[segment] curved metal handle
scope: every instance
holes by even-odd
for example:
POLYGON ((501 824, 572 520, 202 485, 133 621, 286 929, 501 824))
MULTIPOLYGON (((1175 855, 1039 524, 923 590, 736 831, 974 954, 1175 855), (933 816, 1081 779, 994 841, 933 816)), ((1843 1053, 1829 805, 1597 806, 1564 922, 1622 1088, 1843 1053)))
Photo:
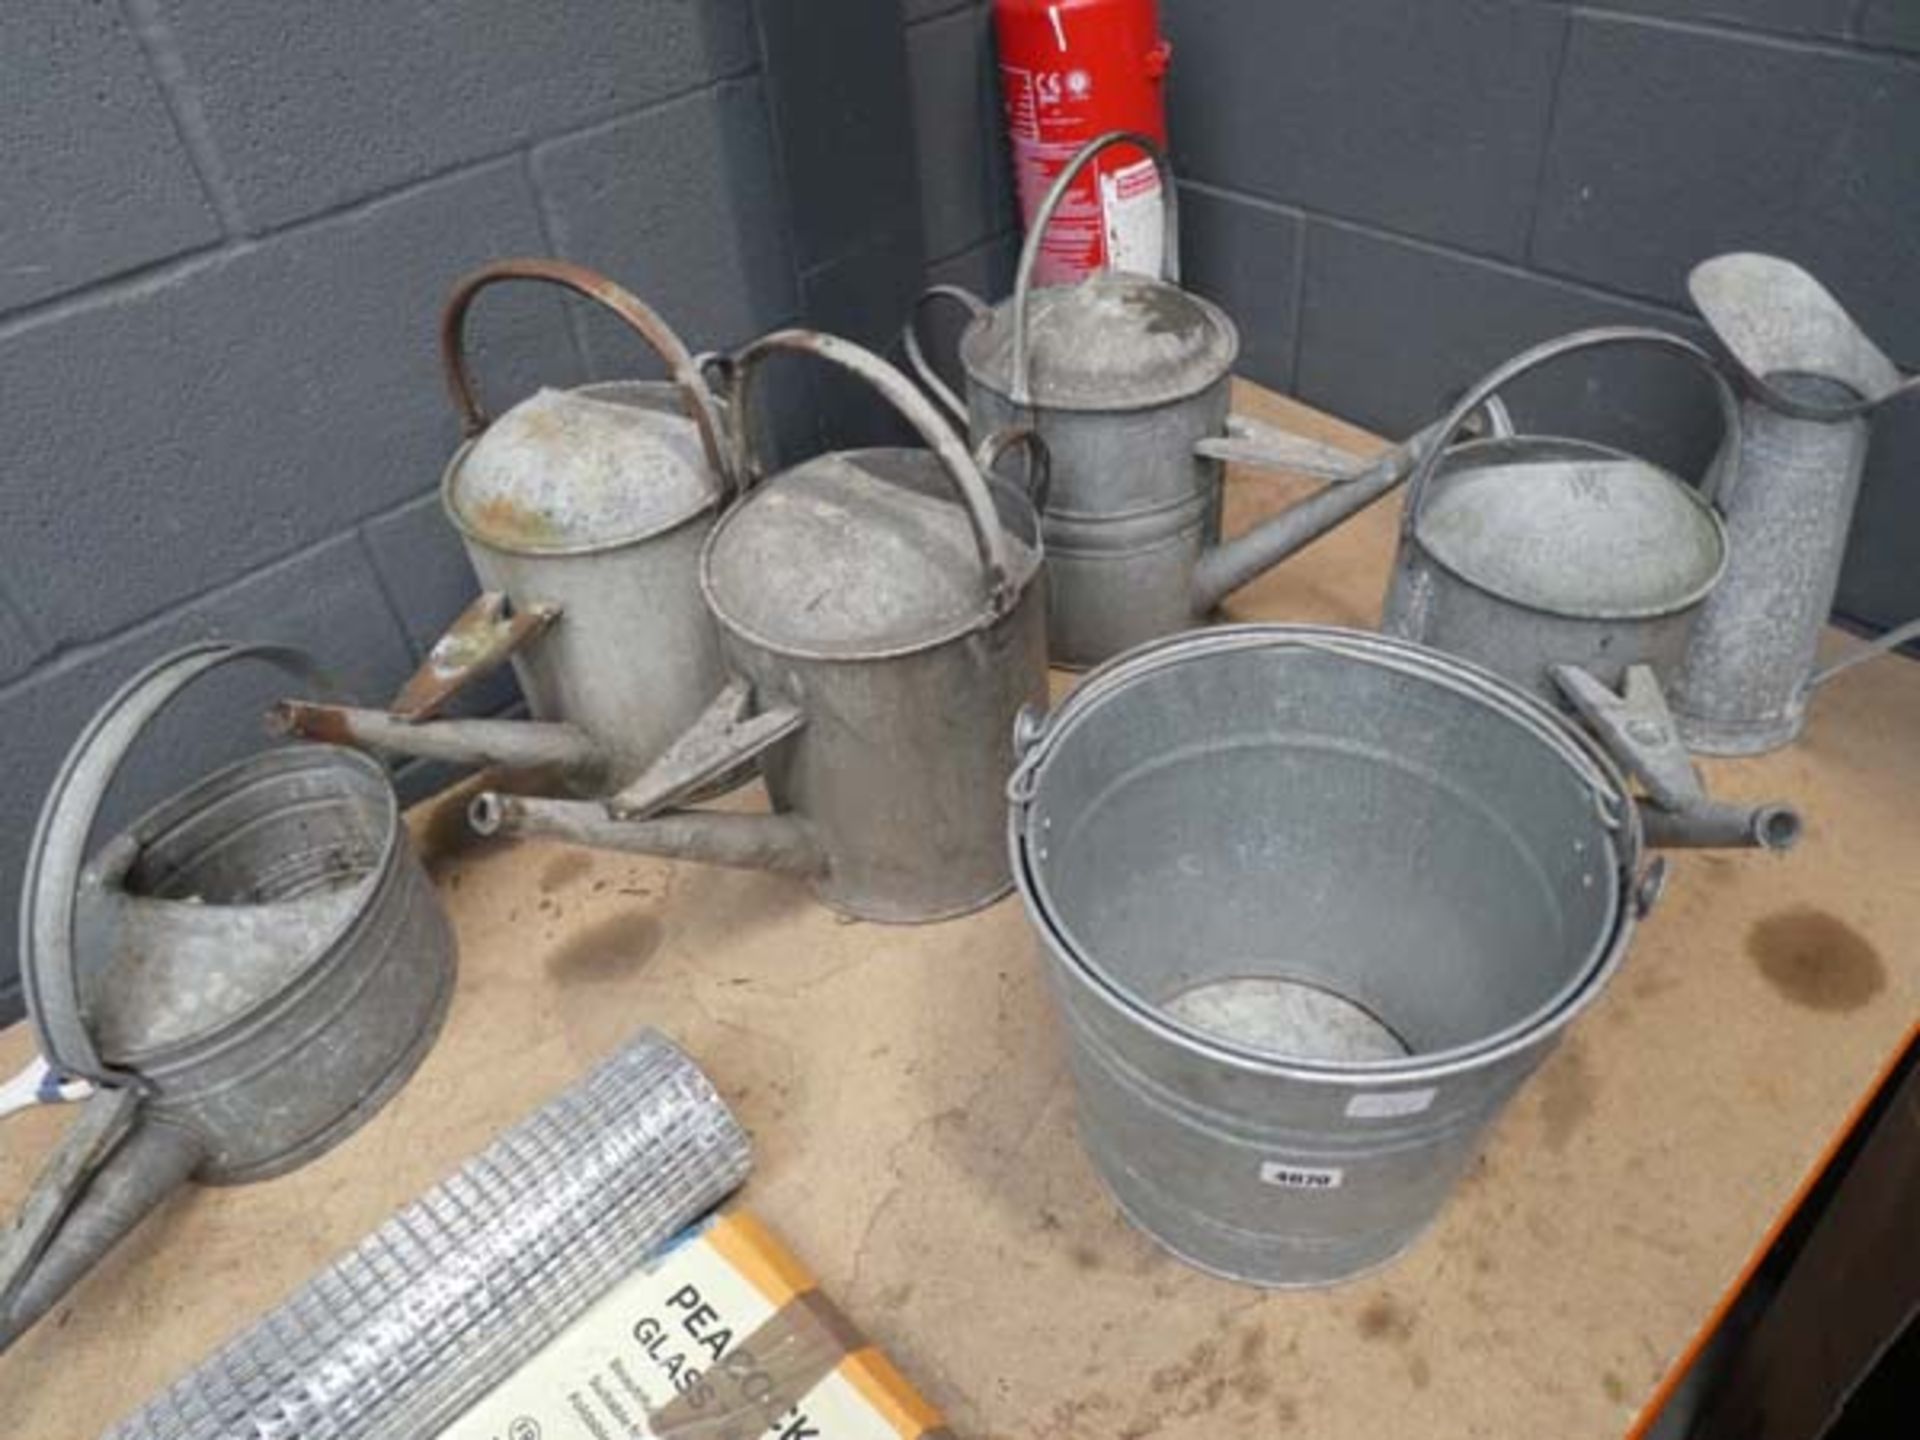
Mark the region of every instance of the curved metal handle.
POLYGON ((1740 431, 1740 401, 1723 370, 1708 352, 1685 338, 1651 328, 1622 326, 1593 328, 1564 335, 1534 347, 1502 363, 1465 391, 1448 415, 1434 428, 1439 440, 1421 455, 1409 484, 1401 525, 1402 539, 1412 535, 1420 517, 1432 479, 1459 428, 1472 415, 1497 398, 1498 393, 1521 376, 1570 354, 1617 345, 1641 345, 1677 352, 1699 365, 1712 379, 1721 408, 1725 436, 1721 453, 1712 461, 1697 488, 1710 503, 1715 500, 1722 476, 1731 472, 1737 462, 1740 431))
POLYGON ((1143 151, 1153 161, 1160 178, 1163 207, 1162 279, 1177 286, 1181 280, 1177 186, 1174 174, 1162 147, 1153 138, 1136 131, 1115 130, 1090 141, 1058 175, 1031 220, 1018 262, 1012 299, 1013 369, 1010 400, 1017 406, 1030 406, 1030 359, 1028 349, 1028 303, 1033 276, 1047 229, 1082 170, 1105 150, 1124 143, 1143 151))
POLYGON ((1016 425, 1003 428, 986 437, 974 451, 974 463, 984 477, 996 474, 998 464, 1008 450, 1019 444, 1025 456, 1024 489, 1037 514, 1044 512, 1051 485, 1051 451, 1035 428, 1025 425, 1016 425))
POLYGON ((440 349, 445 376, 453 403, 461 415, 464 434, 470 438, 482 432, 490 422, 475 393, 465 349, 464 336, 466 317, 480 291, 501 281, 524 280, 554 284, 597 303, 613 312, 641 337, 667 365, 671 382, 679 393, 685 413, 695 425, 708 461, 725 492, 733 487, 722 429, 698 362, 677 335, 653 309, 606 276, 574 263, 540 257, 519 257, 494 262, 463 277, 449 295, 440 321, 440 349))
POLYGON ((762 479, 751 422, 751 389, 763 362, 774 352, 789 351, 819 357, 865 380, 912 426, 941 463, 963 502, 987 579, 991 606, 995 615, 1004 614, 1016 597, 1005 536, 988 488, 972 457, 933 404, 900 372, 877 355, 847 340, 814 331, 790 329, 772 333, 748 345, 736 355, 732 397, 738 474, 744 491, 762 479))
POLYGON ((141 1077, 109 1068, 97 1050, 85 1020, 76 971, 73 941, 79 891, 87 876, 86 847, 106 794, 134 741, 151 720, 194 681, 214 669, 238 659, 255 658, 282 668, 316 689, 330 688, 316 666, 302 652, 278 646, 241 646, 204 641, 163 657, 124 685, 87 724, 62 763, 40 812, 25 867, 19 925, 22 985, 43 1055, 55 1070, 111 1087, 146 1087, 141 1077))
POLYGON ((970 423, 967 407, 959 396, 945 383, 926 358, 918 336, 919 318, 930 301, 943 300, 958 304, 967 311, 972 321, 978 321, 990 315, 990 308, 978 297, 961 286, 942 284, 928 287, 914 302, 902 334, 902 344, 909 365, 918 381, 952 417, 963 434, 970 423))

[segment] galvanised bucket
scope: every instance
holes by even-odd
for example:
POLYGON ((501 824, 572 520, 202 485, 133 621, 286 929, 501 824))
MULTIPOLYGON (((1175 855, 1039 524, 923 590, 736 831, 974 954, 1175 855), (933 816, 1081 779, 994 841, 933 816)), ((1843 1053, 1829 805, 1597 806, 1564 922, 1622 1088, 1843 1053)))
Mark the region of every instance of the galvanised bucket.
POLYGON ((1624 779, 1604 752, 1545 705, 1485 671, 1415 645, 1358 632, 1299 626, 1228 627, 1146 646, 1094 673, 1049 719, 1023 725, 1024 757, 1012 783, 1010 839, 1017 882, 1041 941, 1069 1042, 1085 1145, 1124 1212, 1170 1251, 1205 1270, 1265 1287, 1339 1282, 1394 1258, 1431 1222, 1477 1151, 1481 1134, 1611 976, 1657 883, 1658 868, 1640 877, 1641 827, 1624 779))

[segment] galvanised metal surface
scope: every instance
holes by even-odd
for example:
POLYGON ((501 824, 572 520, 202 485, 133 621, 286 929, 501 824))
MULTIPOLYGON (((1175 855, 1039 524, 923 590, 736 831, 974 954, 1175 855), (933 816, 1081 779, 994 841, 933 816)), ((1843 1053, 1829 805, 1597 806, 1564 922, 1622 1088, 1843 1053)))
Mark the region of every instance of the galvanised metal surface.
POLYGON ((385 1440, 436 1435, 677 1234, 739 1187, 751 1164, 748 1138, 698 1067, 661 1034, 644 1029, 586 1078, 508 1131, 109 1434, 108 1440, 385 1440))
POLYGON ((1203 440, 1226 435, 1231 372, 1240 344, 1232 322, 1212 304, 1180 288, 1177 184, 1162 150, 1145 136, 1116 131, 1093 142, 1059 175, 1028 230, 1011 299, 994 308, 953 287, 938 287, 927 296, 956 300, 973 316, 959 345, 968 390, 964 407, 925 364, 910 325, 908 350, 922 378, 977 441, 1011 424, 1033 425, 1052 456, 1054 483, 1043 520, 1050 562, 1049 651, 1054 664, 1092 665, 1125 647, 1197 622, 1188 590, 1200 550, 1218 539, 1222 464, 1196 449, 1203 440), (1133 146, 1152 157, 1160 170, 1165 222, 1162 278, 1103 270, 1072 286, 1033 288, 1033 277, 1046 229, 1078 175, 1105 149, 1133 146), (1113 597, 1133 591, 1155 602, 1116 606, 1113 597), (1203 517, 1197 534, 1190 523, 1195 510, 1203 517))
POLYGON ((876 356, 834 337, 789 330, 754 343, 737 360, 734 396, 746 494, 713 530, 703 560, 702 585, 751 705, 727 692, 653 768, 605 804, 477 797, 473 822, 486 833, 544 833, 597 845, 803 875, 824 903, 847 914, 889 922, 930 921, 964 913, 1001 896, 1011 884, 1002 836, 1014 717, 1046 696, 1045 601, 1038 516, 1025 494, 985 473, 984 460, 1004 446, 998 436, 975 458, 905 378, 876 356), (869 381, 922 434, 928 450, 868 450, 817 456, 761 483, 751 437, 755 382, 766 359, 782 351, 817 355, 869 381), (758 755, 776 814, 767 817, 664 810, 706 778, 758 755))
POLYGON ((1341 1281, 1393 1258, 1430 1222, 1477 1151, 1481 1133, 1617 968, 1650 885, 1639 878, 1640 824, 1622 777, 1601 749, 1542 704, 1483 670, 1405 642, 1350 631, 1280 625, 1228 627, 1146 646, 1093 673, 1048 720, 1027 719, 1008 830, 1017 880, 1042 947, 1070 1045, 1084 1142, 1124 1212, 1175 1254, 1217 1274, 1269 1287, 1341 1281))
POLYGON ((1629 666, 1648 665, 1661 678, 1672 675, 1682 659, 1694 616, 1727 565, 1725 526, 1711 504, 1721 463, 1731 463, 1738 449, 1739 404, 1712 357, 1688 341, 1659 331, 1621 327, 1574 332, 1533 348, 1498 367, 1466 392, 1436 430, 1447 435, 1514 381, 1564 356, 1625 346, 1677 353, 1712 377, 1729 446, 1697 490, 1651 463, 1598 444, 1550 437, 1511 436, 1425 450, 1409 484, 1398 553, 1383 612, 1382 632, 1462 656, 1555 704, 1561 699, 1550 670, 1556 665, 1579 665, 1609 687, 1619 686, 1629 666))
POLYGON ((536 724, 523 732, 511 722, 432 722, 418 710, 394 724, 382 713, 320 706, 283 706, 280 723, 312 737, 467 763, 551 764, 561 748, 565 779, 573 789, 602 794, 645 769, 714 697, 726 679, 720 640, 698 590, 700 549, 731 489, 725 419, 692 354, 652 310, 604 277, 565 262, 519 258, 484 267, 457 285, 444 312, 441 341, 449 385, 468 437, 442 476, 442 506, 463 540, 481 584, 504 615, 542 618, 528 631, 503 638, 497 626, 449 634, 408 689, 439 703, 510 657, 536 724), (666 382, 612 382, 561 392, 543 391, 491 422, 475 397, 463 341, 466 314, 482 289, 512 279, 556 284, 610 308, 657 351, 673 376, 666 382))
POLYGON ((1229 414, 1231 373, 1240 342, 1228 316, 1180 287, 1177 185, 1162 149, 1146 136, 1116 131, 1094 141, 1060 174, 1029 228, 1011 299, 993 308, 956 286, 935 286, 920 299, 958 303, 971 317, 959 341, 967 393, 964 405, 927 364, 911 321, 903 341, 921 381, 977 439, 1018 423, 1033 426, 1053 456, 1054 486, 1043 517, 1049 564, 1049 648, 1053 664, 1093 666, 1131 646, 1205 622, 1228 595, 1395 488, 1409 474, 1419 447, 1446 439, 1424 434, 1371 463, 1330 459, 1326 448, 1229 414), (1102 271, 1072 285, 1034 289, 1032 279, 1048 225, 1082 169, 1115 145, 1149 154, 1160 170, 1166 223, 1161 278, 1102 271), (1335 484, 1229 542, 1220 538, 1223 460, 1319 474, 1335 484))
MULTIPOLYGON (((1759 754, 1790 743, 1804 727, 1819 636, 1830 615, 1870 439, 1870 417, 1882 404, 1914 387, 1816 280, 1792 262, 1758 254, 1730 254, 1706 261, 1689 278, 1694 302, 1737 364, 1745 386, 1740 453, 1722 496, 1734 547, 1728 573, 1700 615, 1676 689, 1675 705, 1689 745, 1712 754, 1759 754)), ((1884 649, 1914 633, 1904 627, 1885 640, 1884 649)))
POLYGON ((22 901, 23 974, 43 1057, 54 1072, 94 1083, 90 1118, 76 1125, 0 1250, 0 1344, 15 1338, 181 1182, 241 1183, 275 1176, 322 1153, 366 1120, 404 1081, 432 1043, 449 1003, 454 973, 453 934, 405 834, 392 786, 379 764, 358 752, 314 746, 268 752, 223 770, 155 809, 82 862, 98 809, 138 732, 180 691, 210 670, 252 655, 295 666, 288 653, 203 644, 173 654, 136 678, 96 717, 72 750, 42 813, 22 901))

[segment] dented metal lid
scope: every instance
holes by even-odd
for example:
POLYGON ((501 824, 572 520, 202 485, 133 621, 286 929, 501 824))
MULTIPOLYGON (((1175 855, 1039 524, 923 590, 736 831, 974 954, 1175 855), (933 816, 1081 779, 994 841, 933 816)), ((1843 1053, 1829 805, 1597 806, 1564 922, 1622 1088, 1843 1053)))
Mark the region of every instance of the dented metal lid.
MULTIPOLYGON (((708 601, 721 622, 755 643, 786 653, 864 659, 920 649, 994 622, 1000 612, 969 517, 938 457, 921 449, 876 449, 828 454, 807 461, 767 481, 721 520, 709 541, 702 572, 708 601)), ((1004 486, 989 482, 999 509, 1012 588, 1023 589, 1040 565, 1029 509, 1004 486)))
POLYGON ((470 538, 498 549, 527 554, 583 553, 622 546, 669 530, 720 504, 724 491, 707 460, 698 427, 679 410, 673 389, 660 383, 616 382, 565 390, 543 389, 502 415, 457 454, 442 485, 445 508, 456 526, 470 538))
POLYGON ((1697 492, 1661 467, 1605 447, 1576 441, 1524 439, 1480 441, 1451 450, 1427 490, 1414 529, 1420 545, 1442 566, 1473 585, 1513 602, 1558 615, 1620 619, 1673 613, 1704 599, 1727 562, 1727 542, 1722 521, 1697 492))
MULTIPOLYGON (((1173 402, 1204 390, 1230 373, 1238 354, 1239 338, 1232 321, 1215 305, 1166 281, 1128 272, 1101 271, 1076 284, 1035 289, 1028 296, 1029 385, 1033 404, 1057 409, 1091 411, 1133 410, 1173 402)), ((1015 301, 1009 299, 970 326, 961 341, 961 360, 974 382, 1017 401, 1015 301)))

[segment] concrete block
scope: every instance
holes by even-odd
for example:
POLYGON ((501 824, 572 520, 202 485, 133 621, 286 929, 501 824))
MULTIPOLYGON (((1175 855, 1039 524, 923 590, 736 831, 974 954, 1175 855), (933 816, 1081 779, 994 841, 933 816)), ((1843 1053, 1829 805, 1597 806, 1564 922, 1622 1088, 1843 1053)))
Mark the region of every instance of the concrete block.
POLYGON ((1877 628, 1890 627, 1920 615, 1920 565, 1916 564, 1915 536, 1920 534, 1920 492, 1915 492, 1914 477, 1920 466, 1920 405, 1904 403, 1891 406, 1876 419, 1867 469, 1850 539, 1836 609, 1841 615, 1877 628))
POLYGON ((1556 66, 1568 22, 1564 9, 1514 0, 1289 0, 1163 0, 1163 26, 1176 47, 1169 82, 1169 119, 1176 160, 1183 177, 1495 255, 1518 258, 1524 246, 1556 66))
MULTIPOLYGON (((854 341, 898 365, 904 365, 899 334, 925 276, 917 233, 883 232, 846 257, 821 267, 801 278, 805 324, 854 341)), ((920 443, 885 401, 864 382, 837 367, 811 358, 783 358, 769 363, 779 371, 803 368, 810 372, 812 399, 818 420, 820 443, 828 448, 920 443)))
POLYGON ((960 9, 987 8, 986 0, 901 0, 902 13, 910 26, 960 9))
MULTIPOLYGON (((410 664, 407 648, 357 540, 345 535, 100 646, 66 655, 0 693, 0 772, 8 776, 8 801, 24 816, 33 814, 79 729, 116 689, 154 658, 193 639, 210 638, 290 644, 306 650, 355 698, 378 701, 405 676, 410 664)), ((238 665, 192 689, 147 732, 112 796, 97 838, 217 767, 266 747, 261 721, 264 707, 295 683, 265 666, 238 665)), ((15 934, 17 902, 32 826, 23 822, 0 829, 0 933, 15 934)), ((0 1019, 17 1012, 12 993, 0 993, 0 1019)))
POLYGON ((1604 9, 1666 18, 1705 25, 1723 25, 1811 37, 1842 38, 1848 34, 1850 14, 1858 0, 1607 0, 1604 9))
MULTIPOLYGON (((1435 419, 1464 388, 1504 360, 1542 340, 1594 325, 1637 324, 1704 339, 1704 328, 1677 313, 1600 295, 1515 269, 1312 218, 1306 226, 1306 265, 1297 392, 1302 399, 1398 438, 1435 419)), ((1508 398, 1520 428, 1595 440, 1661 461, 1689 479, 1700 472, 1719 440, 1711 384, 1682 359, 1625 348, 1569 357, 1513 387, 1508 398)))
POLYGON ((0 685, 26 671, 39 656, 41 651, 9 604, 0 600, 0 685))
POLYGON ((927 254, 940 258, 971 248, 1011 222, 1013 203, 999 105, 990 8, 968 6, 911 28, 907 35, 922 214, 927 254))
POLYGON ((746 0, 631 0, 616 5, 576 0, 530 5, 511 0, 468 0, 455 8, 436 4, 254 5, 217 0, 159 0, 248 221, 270 227, 652 103, 749 66, 753 52, 746 0))
POLYGON ((1920 198, 1914 137, 1920 124, 1920 69, 1897 57, 1811 48, 1576 15, 1544 178, 1532 258, 1540 268, 1681 304, 1686 276, 1698 260, 1733 248, 1787 255, 1821 277, 1871 326, 1880 343, 1911 366, 1920 361, 1920 198))
POLYGON ((0 312, 216 242, 221 230, 138 42, 117 6, 79 5, 69 0, 12 0, 0 14, 0 50, 7 54, 5 103, 0 105, 0 196, 4 196, 4 218, 0 220, 0 312))
MULTIPOLYGON (((543 248, 523 169, 509 161, 188 268, 185 272, 0 336, 0 387, 10 414, 0 433, 0 560, 10 595, 55 643, 100 637, 400 502, 435 481, 458 436, 436 351, 437 312, 453 279, 485 259, 543 248)), ((579 374, 558 301, 532 287, 483 298, 473 320, 481 392, 498 406, 541 383, 575 383, 579 374)))
MULTIPOLYGON (((734 347, 798 311, 797 288, 774 162, 773 142, 762 87, 757 80, 729 82, 605 128, 538 148, 533 171, 561 253, 609 273, 657 309, 694 351, 734 347)), ((660 373, 649 349, 596 306, 578 306, 593 371, 602 378, 660 373)))
MULTIPOLYGON (((479 585, 460 539, 443 512, 437 488, 409 504, 367 523, 362 530, 372 564, 405 632, 416 663, 479 593, 479 585)), ((462 695, 453 713, 491 715, 519 702, 520 695, 510 669, 500 670, 462 695)))
POLYGON ((1185 284, 1224 308, 1240 330, 1241 347, 1237 373, 1283 391, 1292 389, 1302 246, 1302 218, 1297 212, 1184 184, 1181 188, 1182 256, 1185 284))
POLYGON ((1865 0, 1857 24, 1857 37, 1870 44, 1920 51, 1920 9, 1909 0, 1865 0))
POLYGON ((844 257, 882 231, 918 230, 919 198, 903 19, 898 0, 838 0, 830 23, 823 23, 817 0, 754 0, 763 44, 764 75, 788 194, 798 267, 803 274, 844 257))

